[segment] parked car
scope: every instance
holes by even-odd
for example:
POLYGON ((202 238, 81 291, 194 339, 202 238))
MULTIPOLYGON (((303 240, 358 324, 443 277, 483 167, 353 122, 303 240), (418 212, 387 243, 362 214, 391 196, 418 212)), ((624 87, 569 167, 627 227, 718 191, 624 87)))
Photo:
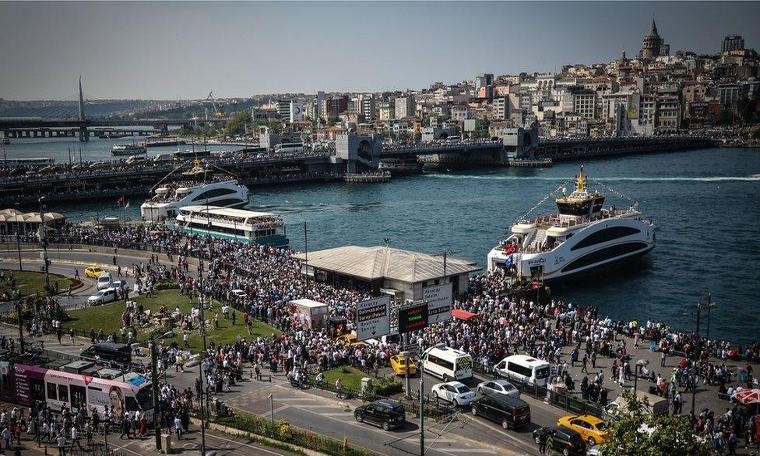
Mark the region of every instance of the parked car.
POLYGON ((447 401, 459 406, 469 406, 476 398, 476 393, 462 383, 457 381, 451 381, 451 382, 435 384, 432 388, 432 392, 435 398, 438 399, 447 401))
POLYGON ((379 426, 387 431, 403 425, 405 421, 405 411, 404 407, 400 402, 390 399, 381 399, 371 403, 358 406, 354 411, 354 416, 357 422, 368 422, 379 426))
POLYGON ((586 450, 586 445, 580 434, 573 430, 561 427, 539 427, 532 432, 535 443, 539 443, 542 435, 546 435, 547 441, 547 448, 560 452, 565 456, 584 455, 586 450))
POLYGON ((96 294, 88 298, 88 305, 92 306, 104 304, 116 301, 118 297, 116 288, 111 287, 103 290, 99 290, 96 294))
POLYGON ((486 394, 471 404, 471 413, 475 416, 482 416, 501 425, 504 429, 521 427, 530 423, 531 417, 529 405, 524 401, 518 398, 512 396, 500 394, 486 394))
POLYGON ((509 382, 503 379, 499 379, 482 382, 477 385, 476 390, 479 394, 498 395, 511 396, 516 398, 520 398, 520 391, 509 382))
POLYGON ((602 419, 592 415, 567 415, 557 419, 557 426, 571 429, 579 433, 584 440, 591 446, 604 443, 609 435, 606 424, 602 419))
POLYGON ((111 287, 115 288, 123 292, 123 291, 128 289, 129 285, 127 281, 122 279, 118 280, 116 280, 111 282, 111 287))
POLYGON ((85 269, 85 276, 91 278, 97 279, 99 276, 105 272, 103 269, 98 266, 93 265, 86 268, 85 269))
MULTIPOLYGON (((390 365, 396 375, 406 375, 407 371, 407 365, 406 367, 407 360, 404 356, 400 355, 395 355, 390 358, 390 365)), ((410 358, 408 361, 408 375, 415 375, 417 371, 417 367, 414 361, 410 358)))
POLYGON ((96 282, 97 288, 98 290, 102 290, 111 287, 112 279, 112 275, 108 272, 103 272, 97 279, 97 284, 96 282))

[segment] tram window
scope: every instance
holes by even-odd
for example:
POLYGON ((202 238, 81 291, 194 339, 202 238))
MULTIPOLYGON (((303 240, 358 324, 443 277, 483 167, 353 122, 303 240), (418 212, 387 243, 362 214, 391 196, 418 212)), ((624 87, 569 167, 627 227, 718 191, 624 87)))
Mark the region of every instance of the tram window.
POLYGON ((44 381, 40 379, 30 379, 30 383, 31 397, 34 401, 45 401, 45 388, 44 381))
POLYGON ((66 385, 58 385, 58 390, 59 400, 64 402, 68 402, 69 401, 68 394, 68 386, 66 385))
POLYGON ((48 383, 47 386, 47 399, 52 400, 57 400, 57 388, 56 390, 57 385, 53 383, 48 383))
POLYGON ((76 408, 80 408, 86 405, 86 392, 85 388, 81 386, 71 385, 71 403, 72 407, 76 408))
POLYGON ((137 402, 135 398, 130 396, 125 397, 125 402, 126 410, 129 411, 135 411, 140 410, 137 402))

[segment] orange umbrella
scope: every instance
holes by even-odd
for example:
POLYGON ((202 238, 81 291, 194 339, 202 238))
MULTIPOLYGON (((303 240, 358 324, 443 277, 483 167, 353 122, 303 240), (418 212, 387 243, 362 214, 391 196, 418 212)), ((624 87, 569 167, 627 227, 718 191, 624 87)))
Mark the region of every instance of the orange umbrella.
POLYGON ((740 403, 745 405, 756 404, 760 404, 760 389, 745 389, 736 393, 734 397, 736 401, 740 403))

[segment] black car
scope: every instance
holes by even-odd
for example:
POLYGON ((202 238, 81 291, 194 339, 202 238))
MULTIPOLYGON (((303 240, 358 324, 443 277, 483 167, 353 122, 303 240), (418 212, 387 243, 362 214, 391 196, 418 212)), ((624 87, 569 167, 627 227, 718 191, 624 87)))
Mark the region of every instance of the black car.
POLYGON ((405 421, 405 411, 404 407, 400 402, 390 399, 381 399, 371 403, 359 406, 355 409, 354 414, 355 419, 359 422, 368 422, 380 426, 386 431, 403 425, 405 421))
POLYGON ((118 364, 129 365, 131 362, 131 348, 129 344, 106 343, 102 343, 92 345, 80 353, 80 357, 83 359, 92 361, 96 359, 105 362, 110 362, 118 364))
POLYGON ((559 427, 542 427, 534 430, 533 435, 534 439, 538 444, 544 435, 546 436, 547 448, 561 452, 564 456, 579 455, 584 455, 586 450, 586 444, 579 433, 570 429, 559 427))
POLYGON ((529 405, 521 399, 510 396, 486 394, 471 404, 471 411, 474 416, 482 416, 499 424, 505 429, 511 428, 515 429, 530 423, 531 419, 531 415, 529 405))

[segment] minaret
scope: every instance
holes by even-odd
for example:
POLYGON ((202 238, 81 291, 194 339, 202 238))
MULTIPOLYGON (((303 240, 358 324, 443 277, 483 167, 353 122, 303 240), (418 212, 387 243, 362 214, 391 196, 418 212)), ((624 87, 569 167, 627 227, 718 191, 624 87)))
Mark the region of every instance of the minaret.
POLYGON ((85 120, 84 107, 84 103, 82 86, 81 75, 79 77, 79 118, 80 122, 85 120))

